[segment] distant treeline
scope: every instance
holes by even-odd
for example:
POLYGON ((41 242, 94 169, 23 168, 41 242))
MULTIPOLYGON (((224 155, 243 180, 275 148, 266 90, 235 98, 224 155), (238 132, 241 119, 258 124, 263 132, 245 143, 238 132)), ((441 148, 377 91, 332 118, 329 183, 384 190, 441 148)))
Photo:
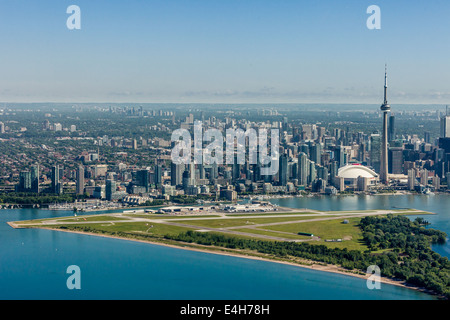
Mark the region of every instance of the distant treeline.
POLYGON ((0 204, 3 203, 14 204, 29 205, 34 204, 38 205, 58 203, 73 202, 77 198, 72 194, 65 194, 59 195, 44 193, 18 193, 6 193, 0 194, 0 204))
POLYGON ((305 243, 254 240, 228 236, 220 234, 189 231, 176 235, 165 235, 166 239, 234 249, 242 249, 253 250, 278 257, 285 257, 292 256, 341 266, 350 270, 356 269, 365 272, 370 265, 376 265, 380 268, 382 276, 403 280, 410 284, 425 288, 449 298, 450 294, 449 281, 450 277, 450 263, 447 257, 443 257, 432 251, 430 247, 432 243, 441 243, 445 241, 447 235, 439 230, 426 229, 420 225, 419 221, 412 222, 406 217, 389 215, 385 217, 366 217, 361 219, 360 226, 363 231, 363 237, 370 250, 364 252, 360 251, 335 248, 329 248, 323 245, 317 245, 305 243), (382 253, 371 253, 371 250, 378 250, 385 249, 382 253))
POLYGON ((197 200, 203 200, 207 201, 214 200, 215 198, 215 196, 202 195, 200 194, 195 196, 180 195, 172 196, 170 199, 172 202, 180 204, 193 204, 197 202, 197 200))

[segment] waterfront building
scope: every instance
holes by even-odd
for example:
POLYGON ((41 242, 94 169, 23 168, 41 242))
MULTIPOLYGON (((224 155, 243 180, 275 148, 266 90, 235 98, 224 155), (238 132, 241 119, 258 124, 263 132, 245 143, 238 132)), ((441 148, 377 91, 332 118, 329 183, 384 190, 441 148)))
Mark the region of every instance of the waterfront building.
POLYGON ((233 202, 237 200, 237 193, 236 191, 232 189, 232 186, 228 186, 226 189, 220 190, 220 197, 224 198, 229 201, 233 201, 233 202))
POLYGON ((313 192, 317 192, 321 193, 325 192, 326 183, 327 182, 320 178, 316 178, 312 183, 312 188, 311 188, 313 192))
POLYGON ((338 173, 338 177, 344 179, 345 186, 350 186, 357 187, 357 182, 359 177, 363 178, 367 178, 366 182, 367 186, 371 186, 376 185, 379 180, 379 176, 376 172, 365 166, 358 164, 349 164, 339 169, 338 173))
POLYGON ((270 183, 264 183, 263 186, 263 192, 267 194, 272 192, 272 184, 270 183))
POLYGON ((336 176, 333 181, 334 181, 334 186, 336 187, 339 192, 341 192, 345 191, 345 179, 344 177, 336 176))
POLYGON ((359 176, 357 179, 357 190, 360 191, 366 191, 368 190, 369 182, 369 178, 367 177, 359 176))
POLYGON ((420 184, 424 186, 426 186, 428 185, 429 171, 426 169, 424 169, 420 171, 420 184))
POLYGON ((414 169, 409 169, 408 172, 408 190, 412 191, 413 190, 415 189, 416 179, 416 170, 414 169))
POLYGON ((437 176, 433 176, 432 181, 433 179, 433 186, 437 192, 440 188, 440 178, 437 176))
POLYGON ((324 191, 326 195, 337 195, 338 191, 337 190, 334 186, 330 186, 326 187, 324 191))

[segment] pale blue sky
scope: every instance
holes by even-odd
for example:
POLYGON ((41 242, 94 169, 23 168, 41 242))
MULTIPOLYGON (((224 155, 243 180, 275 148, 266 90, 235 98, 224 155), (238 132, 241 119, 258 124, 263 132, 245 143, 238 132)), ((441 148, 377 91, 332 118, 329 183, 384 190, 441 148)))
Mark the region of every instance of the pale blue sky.
POLYGON ((141 0, 116 1, 60 0, 48 1, 0 0, 0 101, 13 102, 216 102, 375 103, 382 102, 384 70, 384 63, 388 63, 390 103, 450 103, 450 3, 446 1, 373 1, 227 0, 141 0), (67 6, 75 4, 81 8, 81 30, 69 31, 66 26, 67 6), (366 28, 367 7, 373 4, 381 7, 381 30, 370 30, 366 28))

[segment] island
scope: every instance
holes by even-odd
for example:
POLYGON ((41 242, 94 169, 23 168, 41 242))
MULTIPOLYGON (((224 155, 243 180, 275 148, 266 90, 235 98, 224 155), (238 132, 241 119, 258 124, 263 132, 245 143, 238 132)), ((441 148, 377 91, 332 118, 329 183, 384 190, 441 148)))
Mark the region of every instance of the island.
POLYGON ((437 295, 445 300, 450 297, 449 279, 450 271, 450 263, 447 257, 443 257, 431 250, 431 244, 445 242, 447 235, 442 231, 426 228, 427 221, 420 217, 412 220, 405 216, 433 214, 413 209, 340 211, 321 211, 306 209, 276 208, 272 211, 256 212, 245 212, 245 205, 238 210, 213 207, 168 207, 157 210, 129 210, 104 214, 84 215, 10 222, 9 225, 15 228, 40 228, 140 241, 192 250, 198 250, 211 253, 231 255, 254 259, 262 259, 330 272, 341 273, 366 279, 371 275, 367 273, 368 266, 377 265, 380 269, 382 282, 406 287, 437 295))

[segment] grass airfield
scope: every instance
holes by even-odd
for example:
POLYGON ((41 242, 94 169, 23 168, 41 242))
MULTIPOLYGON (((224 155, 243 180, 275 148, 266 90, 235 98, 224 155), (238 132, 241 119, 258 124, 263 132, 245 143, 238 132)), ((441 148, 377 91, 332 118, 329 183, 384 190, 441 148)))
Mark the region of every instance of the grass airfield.
POLYGON ((350 250, 367 250, 366 246, 362 241, 362 234, 358 224, 362 217, 373 215, 380 216, 389 214, 400 215, 423 215, 431 213, 412 209, 379 210, 337 211, 326 211, 304 210, 296 212, 291 210, 287 212, 235 214, 230 214, 215 212, 208 214, 199 213, 179 214, 106 213, 102 214, 73 216, 12 222, 8 223, 15 228, 41 228, 115 235, 119 234, 132 239, 154 241, 164 241, 164 235, 174 235, 188 231, 207 232, 213 232, 235 237, 248 238, 259 240, 307 242, 311 244, 320 244, 332 248, 346 248, 350 250), (311 236, 301 235, 299 233, 311 234, 311 236))

